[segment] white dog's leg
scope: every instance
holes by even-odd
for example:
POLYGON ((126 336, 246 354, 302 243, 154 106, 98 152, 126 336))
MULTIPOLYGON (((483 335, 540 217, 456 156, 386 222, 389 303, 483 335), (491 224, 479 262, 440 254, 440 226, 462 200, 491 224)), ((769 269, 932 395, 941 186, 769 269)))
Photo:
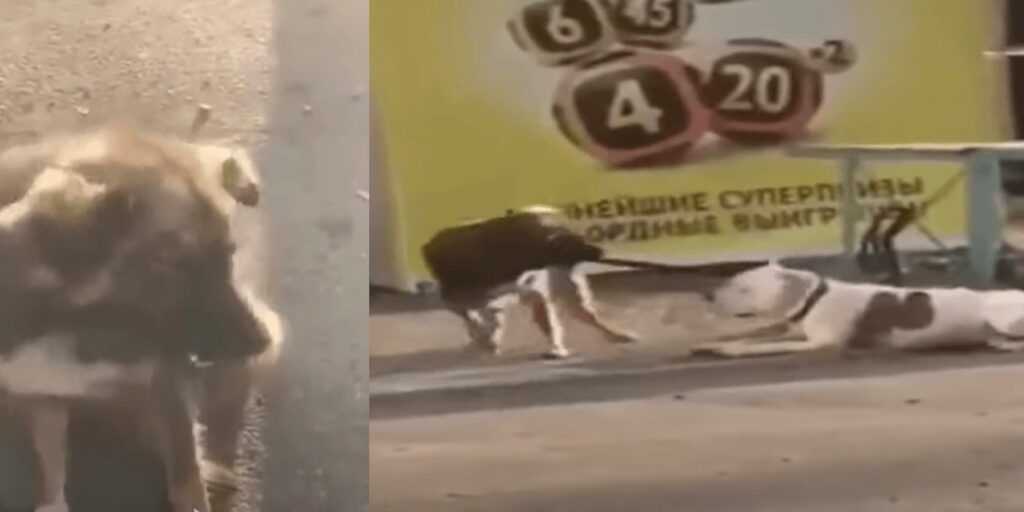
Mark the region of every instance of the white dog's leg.
POLYGON ((458 314, 463 320, 474 346, 481 347, 496 355, 500 353, 500 342, 505 328, 505 314, 501 305, 489 304, 481 308, 470 309, 458 314))
POLYGON ((710 353, 716 355, 728 357, 749 357, 813 351, 823 349, 834 344, 832 342, 808 339, 804 341, 793 341, 765 343, 752 340, 742 340, 724 343, 717 343, 700 345, 694 349, 694 353, 710 353))
POLYGON ((1020 352, 1024 351, 1024 341, 1017 341, 1011 340, 1001 337, 996 337, 988 340, 986 343, 988 347, 1001 352, 1020 352))
POLYGON ((481 311, 481 315, 484 321, 484 340, 486 344, 492 347, 495 353, 500 352, 500 344, 504 334, 506 323, 505 312, 503 306, 499 305, 489 305, 481 311))
POLYGON ((557 315, 558 313, 551 301, 539 291, 530 290, 522 293, 521 301, 529 307, 534 321, 546 336, 551 344, 551 349, 544 355, 549 358, 559 359, 568 357, 570 353, 564 342, 565 330, 557 315))
POLYGON ((486 322, 482 313, 483 308, 477 308, 457 311, 458 315, 462 321, 470 338, 470 342, 466 349, 483 349, 488 352, 496 354, 498 351, 498 346, 493 341, 487 331, 486 322))
POLYGON ((39 465, 39 492, 35 512, 65 512, 69 510, 65 495, 68 422, 69 412, 66 404, 58 400, 31 400, 27 407, 28 424, 35 454, 39 465))
POLYGON ((562 267, 548 268, 548 287, 551 297, 572 316, 597 329, 610 341, 618 343, 628 343, 637 341, 637 336, 622 329, 612 326, 597 315, 592 292, 584 275, 562 267))

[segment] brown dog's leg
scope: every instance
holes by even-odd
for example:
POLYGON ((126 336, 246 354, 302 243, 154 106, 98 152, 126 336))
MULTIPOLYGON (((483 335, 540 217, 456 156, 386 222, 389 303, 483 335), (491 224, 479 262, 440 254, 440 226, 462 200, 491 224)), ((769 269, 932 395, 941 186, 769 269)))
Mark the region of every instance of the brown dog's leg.
POLYGON ((203 442, 204 448, 203 475, 210 493, 217 495, 217 501, 228 501, 238 489, 237 476, 234 471, 240 435, 244 426, 246 409, 250 399, 253 382, 253 369, 248 360, 223 363, 204 370, 203 380, 204 394, 200 409, 200 423, 205 427, 203 442))
POLYGON ((550 290, 559 306, 564 308, 572 315, 587 324, 597 329, 611 341, 619 343, 627 343, 636 341, 637 337, 633 334, 613 326, 604 320, 597 314, 593 299, 592 293, 584 275, 576 273, 569 269, 558 268, 549 270, 550 290))
POLYGON ((57 399, 34 399, 25 402, 25 410, 34 451, 38 462, 39 481, 35 512, 68 512, 68 507, 65 496, 67 453, 67 434, 69 413, 67 404, 57 399))
POLYGON ((186 377, 180 369, 165 367, 159 369, 154 377, 152 411, 152 432, 156 434, 157 448, 164 465, 168 496, 173 512, 210 512, 210 506, 201 476, 194 430, 194 421, 189 406, 186 384, 186 377))

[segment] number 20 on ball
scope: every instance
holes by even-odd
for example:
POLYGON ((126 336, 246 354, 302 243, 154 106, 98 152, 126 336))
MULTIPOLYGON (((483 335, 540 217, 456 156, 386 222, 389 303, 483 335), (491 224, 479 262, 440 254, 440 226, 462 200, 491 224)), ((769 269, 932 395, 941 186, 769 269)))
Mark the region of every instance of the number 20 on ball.
POLYGON ((666 154, 681 154, 690 148, 709 129, 710 113, 701 100, 697 72, 684 61, 672 55, 642 51, 618 51, 565 75, 558 87, 552 112, 563 134, 587 153, 612 166, 622 166, 666 154))
POLYGON ((542 65, 554 66, 572 64, 609 48, 615 41, 615 34, 601 0, 544 0, 527 5, 509 20, 508 29, 513 39, 520 48, 529 53, 542 65))
POLYGON ((712 130, 724 138, 747 144, 772 144, 802 134, 822 104, 824 83, 822 73, 808 67, 802 52, 781 43, 760 39, 730 40, 728 52, 716 60, 712 66, 705 88, 707 99, 714 109, 712 130))

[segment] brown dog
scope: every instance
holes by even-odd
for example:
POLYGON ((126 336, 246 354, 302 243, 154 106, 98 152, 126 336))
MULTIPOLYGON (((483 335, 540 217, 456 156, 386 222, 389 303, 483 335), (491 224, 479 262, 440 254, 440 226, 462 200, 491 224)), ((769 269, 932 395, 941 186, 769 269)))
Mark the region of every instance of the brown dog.
MULTIPOLYGON (((223 361, 226 378, 205 380, 207 395, 241 410, 249 389, 249 358, 266 352, 281 339, 281 326, 277 315, 236 278, 234 267, 236 245, 230 223, 233 202, 254 202, 246 195, 245 172, 236 159, 226 158, 211 170, 209 149, 120 127, 109 127, 87 133, 56 138, 0 154, 0 219, 0 254, 25 266, 25 272, 3 271, 0 301, 6 306, 4 332, 0 334, 0 387, 15 400, 29 426, 40 465, 41 489, 38 510, 59 511, 68 508, 63 497, 66 429, 70 403, 94 400, 144 405, 132 408, 149 428, 167 474, 169 498, 175 512, 210 509, 200 471, 193 430, 194 359, 212 363, 211 376, 223 361)), ((234 428, 230 421, 210 425, 211 430, 234 428)), ((211 440, 232 438, 224 433, 209 436, 211 440)))
POLYGON ((570 353, 564 342, 565 333, 561 316, 566 313, 594 327, 613 342, 633 342, 635 336, 609 324, 598 316, 593 304, 592 293, 584 276, 573 270, 578 263, 599 260, 603 254, 602 249, 589 243, 565 227, 561 212, 551 207, 533 206, 510 212, 505 216, 468 223, 442 230, 423 246, 422 253, 439 286, 441 296, 447 306, 463 320, 473 342, 497 354, 504 325, 504 309, 514 302, 522 302, 531 308, 534 321, 548 337, 552 347, 544 356, 552 358, 566 358, 570 353))

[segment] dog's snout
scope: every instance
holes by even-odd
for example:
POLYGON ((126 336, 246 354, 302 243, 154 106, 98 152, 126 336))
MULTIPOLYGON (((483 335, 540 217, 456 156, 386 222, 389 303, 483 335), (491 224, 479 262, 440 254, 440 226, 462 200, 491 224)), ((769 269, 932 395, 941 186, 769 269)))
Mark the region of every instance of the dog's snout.
POLYGON ((710 290, 705 290, 701 295, 704 300, 708 302, 714 302, 715 296, 714 291, 710 290))
POLYGON ((203 297, 196 300, 191 310, 190 323, 195 344, 194 354, 202 361, 214 361, 262 355, 279 337, 278 319, 275 312, 248 291, 236 288, 232 283, 219 283, 218 286, 207 288, 203 297))
POLYGON ((255 183, 249 183, 238 190, 237 198, 238 202, 247 207, 254 207, 258 205, 260 201, 260 189, 255 183))

